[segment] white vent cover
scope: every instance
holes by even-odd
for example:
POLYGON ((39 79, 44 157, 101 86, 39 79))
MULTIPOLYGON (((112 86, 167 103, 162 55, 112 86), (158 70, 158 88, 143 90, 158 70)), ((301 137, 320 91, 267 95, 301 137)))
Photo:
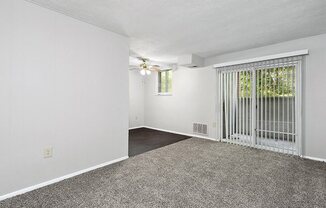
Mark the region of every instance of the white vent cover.
POLYGON ((193 123, 193 133, 197 134, 208 135, 208 128, 207 124, 193 123))

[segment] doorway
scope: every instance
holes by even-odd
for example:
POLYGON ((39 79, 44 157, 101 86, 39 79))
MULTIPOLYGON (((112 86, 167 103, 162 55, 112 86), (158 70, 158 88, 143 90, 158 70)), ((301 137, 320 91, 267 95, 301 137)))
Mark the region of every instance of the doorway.
POLYGON ((301 71, 302 57, 291 57, 287 58, 266 61, 225 67, 218 68, 219 106, 220 139, 226 142, 248 146, 296 155, 301 155, 301 71))

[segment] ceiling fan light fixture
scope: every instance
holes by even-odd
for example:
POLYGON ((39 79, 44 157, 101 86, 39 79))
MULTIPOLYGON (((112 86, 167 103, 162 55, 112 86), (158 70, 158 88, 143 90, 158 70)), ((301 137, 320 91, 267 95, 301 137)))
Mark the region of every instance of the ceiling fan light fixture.
POLYGON ((146 70, 146 74, 149 75, 151 74, 151 71, 150 70, 146 70))
POLYGON ((144 76, 145 74, 146 76, 146 70, 142 69, 141 71, 140 69, 140 74, 144 76))

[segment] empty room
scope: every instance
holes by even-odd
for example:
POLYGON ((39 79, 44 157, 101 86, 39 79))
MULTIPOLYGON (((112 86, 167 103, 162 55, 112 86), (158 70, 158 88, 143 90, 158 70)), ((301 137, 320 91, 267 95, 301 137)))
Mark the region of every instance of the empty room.
POLYGON ((326 68, 326 0, 104 0, 0 0, 0 208, 33 207, 57 208, 88 207, 261 207, 326 208, 326 68))

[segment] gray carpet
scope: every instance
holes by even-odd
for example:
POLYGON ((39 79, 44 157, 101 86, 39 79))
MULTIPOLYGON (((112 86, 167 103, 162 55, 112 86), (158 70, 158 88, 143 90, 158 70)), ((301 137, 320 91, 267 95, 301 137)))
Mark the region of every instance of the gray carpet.
POLYGON ((192 138, 136 156, 122 162, 99 169, 17 197, 0 202, 0 207, 251 207, 326 207, 326 164, 270 152, 233 145, 205 140, 192 138))

